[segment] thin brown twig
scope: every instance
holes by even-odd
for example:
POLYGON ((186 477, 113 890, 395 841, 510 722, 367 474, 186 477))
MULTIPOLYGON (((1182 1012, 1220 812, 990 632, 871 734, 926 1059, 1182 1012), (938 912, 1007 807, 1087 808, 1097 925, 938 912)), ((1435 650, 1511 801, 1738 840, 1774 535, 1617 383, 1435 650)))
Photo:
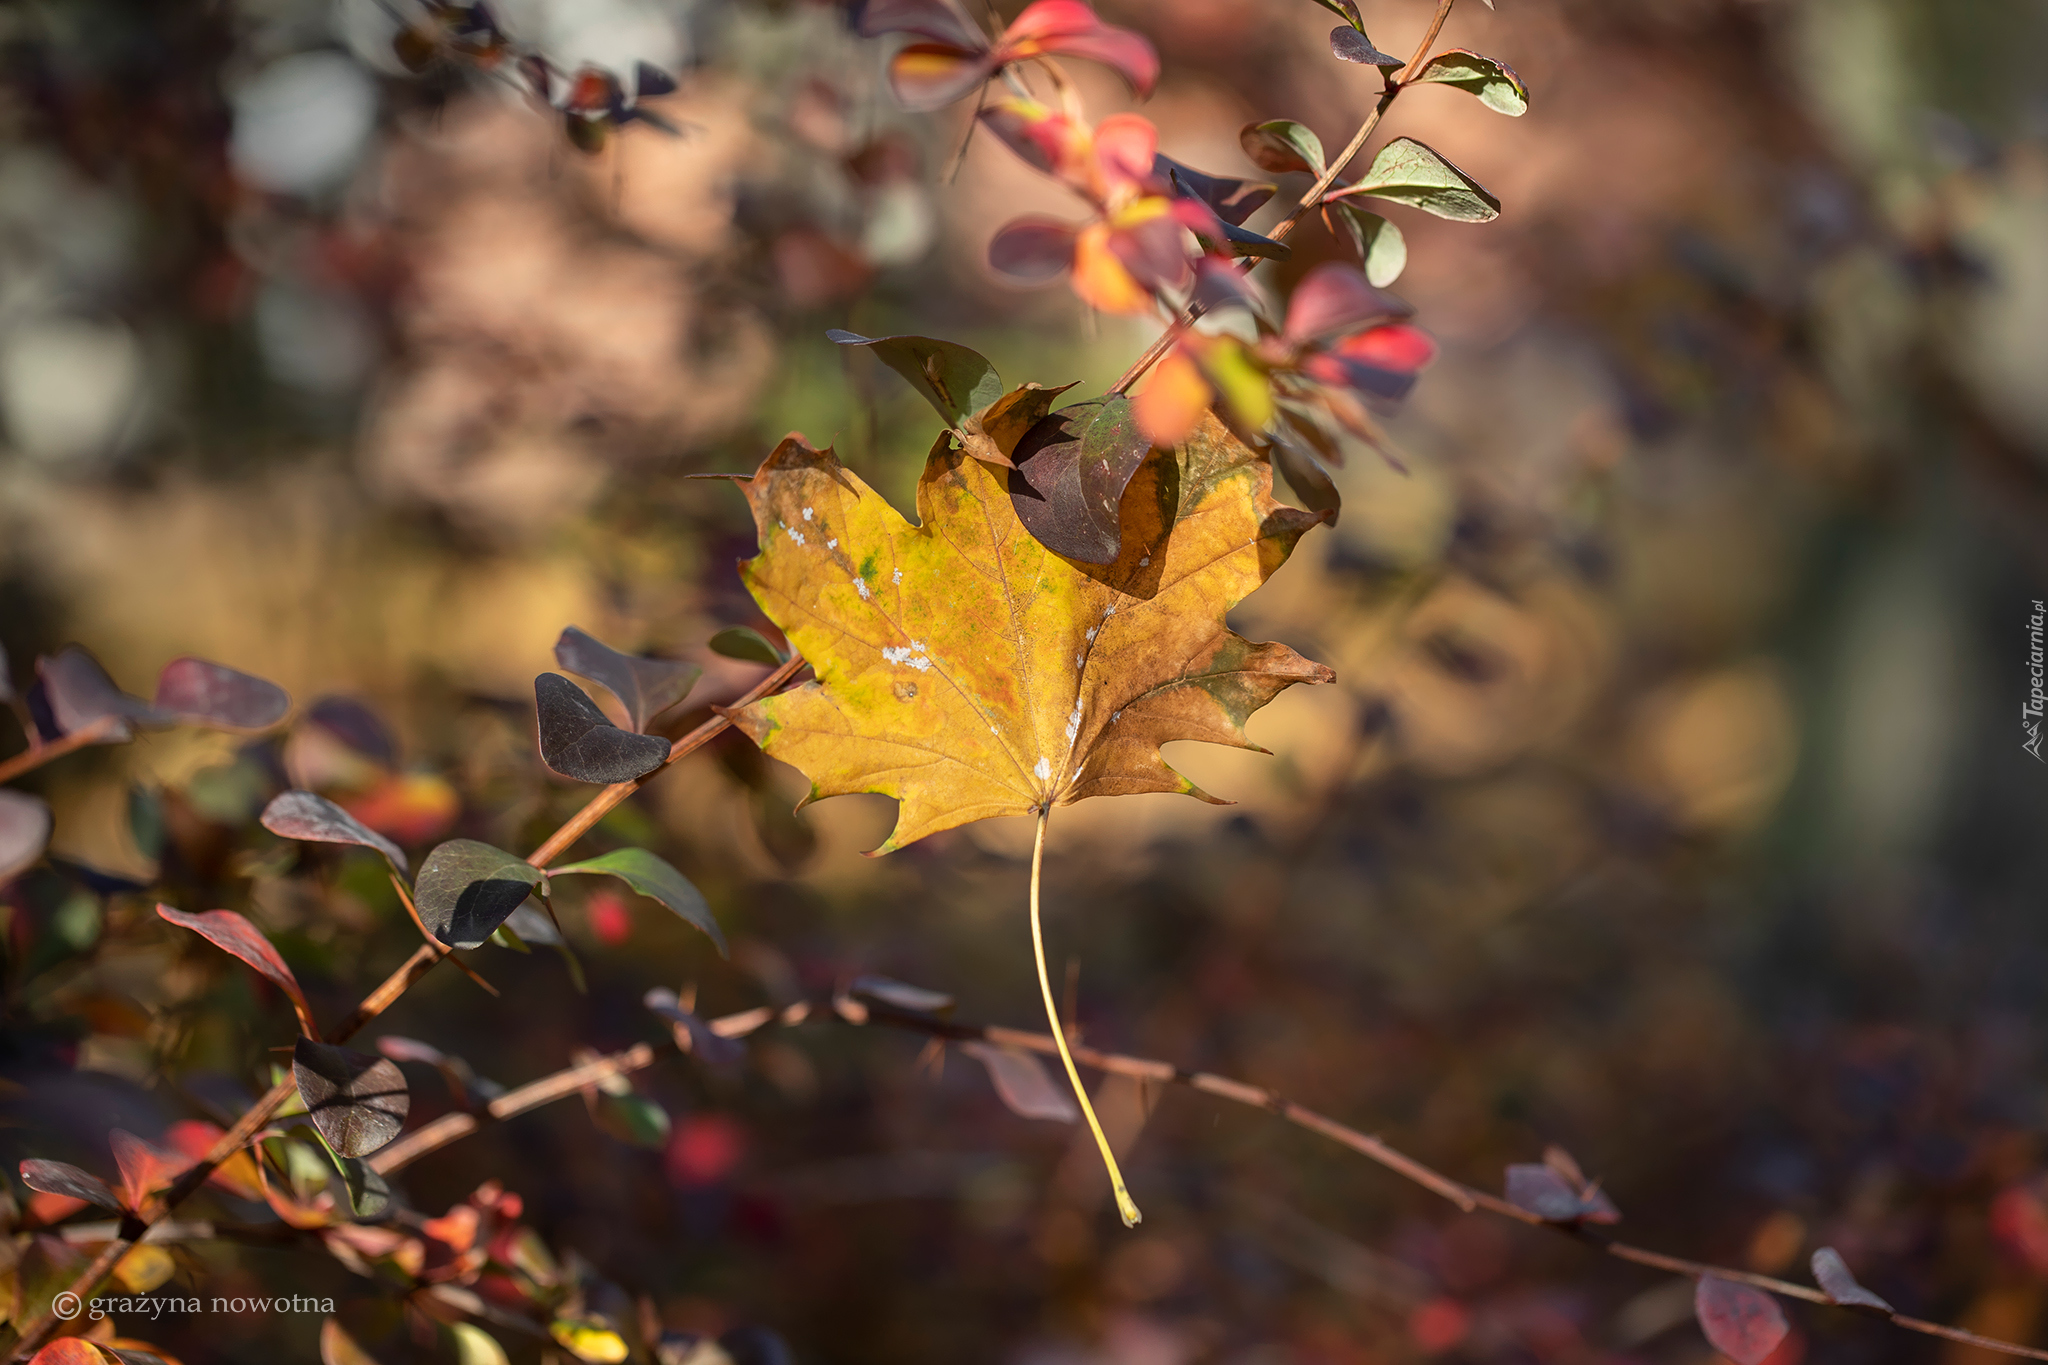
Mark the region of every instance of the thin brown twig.
POLYGON ((110 738, 118 732, 124 720, 119 716, 110 714, 99 717, 76 730, 46 743, 34 743, 27 749, 0 763, 0 782, 9 781, 55 759, 110 738))
MULTIPOLYGON (((81 1300, 93 1298, 122 1255, 201 1186, 214 1169, 253 1139, 296 1091, 295 1081, 287 1075, 253 1106, 210 1148, 204 1159, 183 1174, 163 1195, 162 1203, 147 1220, 133 1215, 122 1220, 122 1235, 109 1243, 65 1289, 81 1300)), ((781 687, 806 665, 796 655, 761 680, 738 701, 673 743, 661 767, 635 781, 605 787, 526 859, 534 866, 544 867, 656 774, 718 735, 731 724, 731 713, 781 687)), ((387 1009, 452 949, 431 941, 423 945, 377 987, 327 1039, 342 1042, 387 1009)), ((11 1354, 26 1360, 57 1330, 60 1320, 48 1309, 22 1327, 11 1354)))
MULTIPOLYGON (((1266 234, 1272 241, 1284 240, 1304 216, 1322 203, 1326 192, 1366 145, 1383 117, 1415 71, 1421 69, 1456 0, 1439 0, 1433 20, 1411 59, 1393 76, 1389 77, 1373 109, 1339 155, 1329 161, 1319 177, 1287 216, 1266 234)), ((1164 356, 1206 311, 1201 304, 1191 303, 1108 390, 1113 394, 1123 393, 1164 356)), ((1248 258, 1243 270, 1247 275, 1259 258, 1248 258)))
POLYGON ((643 1042, 617 1053, 598 1057, 511 1090, 491 1101, 482 1115, 460 1111, 448 1113, 390 1143, 369 1159, 368 1164, 380 1174, 390 1175, 430 1153, 478 1130, 487 1121, 501 1121, 571 1094, 614 1076, 627 1074, 651 1066, 662 1050, 643 1042))
MULTIPOLYGON (((1073 1045, 1071 1055, 1082 1066, 1147 1082, 1174 1082, 1275 1115, 1353 1150, 1468 1212, 1483 1210, 1534 1227, 1547 1227, 1616 1258, 1688 1278, 1710 1276, 1742 1283, 1788 1298, 1876 1317, 1870 1310, 1837 1305, 1817 1288, 1770 1276, 1669 1255, 1607 1238, 1602 1232, 1585 1225, 1550 1222, 1494 1194, 1468 1186, 1389 1146, 1382 1140, 1283 1097, 1273 1091, 1204 1072, 1188 1072, 1167 1062, 1073 1045)), ((981 1041, 1056 1056, 1059 1048, 1050 1035, 996 1026, 979 1026, 900 1012, 866 1002, 841 1001, 838 1016, 857 1025, 880 1024, 949 1039, 981 1041)), ((2048 1361, 2048 1351, 1893 1312, 1887 1319, 1902 1330, 1953 1340, 2011 1356, 2048 1361)))
MULTIPOLYGON (((1069 1049, 1075 1063, 1148 1083, 1172 1082, 1275 1115, 1359 1153, 1468 1212, 1484 1210, 1532 1227, 1547 1227, 1622 1260, 1686 1278, 1717 1277, 1816 1305, 1842 1307, 1861 1316, 1881 1316, 1868 1309, 1834 1304, 1822 1290, 1780 1278, 1670 1255, 1609 1239, 1603 1231, 1581 1224, 1553 1223, 1500 1197, 1461 1183, 1371 1136, 1264 1088, 1206 1072, 1190 1072, 1165 1061, 1102 1051, 1076 1042, 1069 1049)), ((606 1078, 641 1070, 673 1049, 644 1043, 587 1061, 521 1086, 492 1101, 483 1117, 462 1112, 447 1114, 382 1149, 369 1164, 387 1175, 479 1129, 485 1120, 501 1121, 566 1096, 606 1078)), ((1052 1035, 994 1025, 975 1025, 894 1010, 883 1005, 841 997, 830 1011, 847 1024, 895 1027, 945 1041, 977 1041, 1053 1056, 1061 1054, 1060 1044, 1052 1035)), ((1901 1329, 2017 1357, 2048 1361, 2048 1351, 1893 1312, 1882 1316, 1901 1329)), ((823 1012, 800 1004, 781 1011, 760 1007, 707 1021, 706 1027, 724 1038, 744 1038, 774 1023, 794 1025, 823 1012)), ((100 1254, 109 1269, 126 1243, 117 1241, 100 1254)), ((194 1224, 195 1236, 205 1236, 211 1225, 194 1224)), ((174 1185, 165 1202, 181 1197, 174 1185)))

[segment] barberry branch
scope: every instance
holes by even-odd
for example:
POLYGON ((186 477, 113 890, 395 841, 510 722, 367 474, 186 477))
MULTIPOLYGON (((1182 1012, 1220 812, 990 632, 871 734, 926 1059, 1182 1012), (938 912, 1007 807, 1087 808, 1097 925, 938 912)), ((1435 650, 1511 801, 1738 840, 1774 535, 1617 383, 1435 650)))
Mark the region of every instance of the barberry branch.
MULTIPOLYGON (((1175 1084, 1268 1113, 1348 1148, 1468 1212, 1484 1211, 1533 1227, 1545 1227, 1618 1259, 1686 1278, 1709 1276, 1745 1284, 1787 1298, 1886 1319, 1895 1327, 2016 1357, 2048 1362, 2048 1351, 1903 1314, 1835 1304, 1818 1288, 1763 1274, 1667 1254, 1611 1239, 1595 1225, 1549 1221, 1496 1195, 1462 1183, 1366 1133, 1268 1089, 1207 1072, 1186 1070, 1166 1061, 1104 1051, 1050 1034, 993 1025, 977 1025, 894 1009, 875 999, 842 997, 833 1002, 829 1012, 849 1025, 894 1027, 945 1041, 973 1041, 1070 1059, 1076 1065, 1153 1084, 1175 1084)), ((485 1116, 451 1112, 383 1148, 368 1164, 387 1175, 481 1128, 567 1096, 604 1079, 644 1069, 676 1048, 645 1043, 586 1061, 507 1092, 489 1105, 485 1116)), ((773 1025, 792 1026, 828 1012, 800 1002, 780 1011, 760 1007, 707 1021, 706 1028, 721 1037, 742 1039, 773 1025)), ((210 1224, 191 1224, 193 1238, 203 1240, 213 1232, 210 1224)))
POLYGON ((104 715, 55 740, 39 743, 32 742, 29 748, 0 763, 0 782, 9 781, 59 757, 114 737, 123 722, 120 716, 104 715))
MULTIPOLYGON (((1396 74, 1385 78, 1385 86, 1375 105, 1345 148, 1327 163, 1323 173, 1297 203, 1296 207, 1266 235, 1274 241, 1284 240, 1304 216, 1323 202, 1325 194, 1367 144, 1383 117, 1413 74, 1422 68, 1456 0, 1439 0, 1432 22, 1410 60, 1396 74)), ((1124 393, 1172 349, 1181 337, 1206 311, 1202 304, 1191 302, 1108 390, 1113 394, 1124 393)), ((1247 275, 1259 258, 1248 258, 1241 268, 1247 275)))
MULTIPOLYGON (((121 1256, 192 1195, 221 1163, 249 1144, 296 1091, 295 1080, 288 1075, 274 1086, 213 1144, 203 1159, 165 1191, 160 1204, 149 1219, 133 1214, 122 1220, 120 1232, 66 1288, 81 1301, 95 1297, 121 1256)), ((792 657, 733 703, 673 743, 662 765, 641 778, 605 787, 525 860, 535 867, 545 867, 626 798, 685 755, 703 746, 730 726, 732 713, 786 685, 806 664, 802 657, 792 657)), ((341 1043, 377 1017, 452 951, 447 945, 433 942, 424 944, 362 1001, 348 1019, 329 1033, 325 1041, 341 1043)), ((23 1327, 12 1352, 16 1359, 28 1358, 55 1332, 60 1321, 47 1309, 23 1327)))

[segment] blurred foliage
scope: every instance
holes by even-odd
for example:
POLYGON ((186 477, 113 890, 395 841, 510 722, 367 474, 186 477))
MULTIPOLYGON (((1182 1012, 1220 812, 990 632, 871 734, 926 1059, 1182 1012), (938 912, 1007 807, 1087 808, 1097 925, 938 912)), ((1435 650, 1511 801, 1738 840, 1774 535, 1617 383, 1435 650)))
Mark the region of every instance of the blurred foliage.
MULTIPOLYGON (((1273 1086, 1486 1186, 1558 1140, 1601 1182, 1641 1241, 1776 1273, 1825 1242, 1900 1310, 2029 1340, 2048 1284, 2043 773, 2021 749, 2028 620, 2048 559, 2048 8, 1929 0, 1510 0, 1457 8, 1444 37, 1513 62, 1531 103, 1509 122, 1452 87, 1418 88, 1387 125, 1445 147, 1504 204, 1483 229, 1389 207, 1409 249, 1399 287, 1444 349, 1388 432, 1404 470, 1359 445, 1334 476, 1345 502, 1237 623, 1333 666, 1337 687, 1289 692, 1251 726, 1272 754, 1169 754, 1232 811, 1158 795, 1082 805, 1051 827, 1049 929, 1087 1040, 1273 1086)), ((0 621, 15 683, 76 640, 131 689, 187 652, 276 679, 298 704, 277 736, 170 731, 69 756, 16 783, 55 812, 52 857, 6 885, 5 1158, 60 1158, 112 1179, 105 1134, 221 1119, 269 1083, 291 1002, 152 908, 237 909, 270 935, 323 1019, 339 1018, 418 938, 376 854, 276 840, 255 817, 287 785, 325 792, 414 856, 449 836, 529 848, 583 802, 536 757, 531 684, 563 627, 705 667, 673 735, 761 673, 697 643, 759 619, 730 565, 752 546, 741 499, 683 475, 751 468, 786 430, 803 430, 904 508, 935 426, 923 399, 829 328, 956 339, 1022 380, 1102 391, 1156 331, 992 279, 981 263, 995 229, 1022 210, 1079 211, 981 134, 949 183, 969 107, 912 118, 886 97, 886 52, 821 3, 522 0, 501 17, 563 71, 653 62, 681 84, 653 104, 679 133, 629 123, 592 156, 503 79, 438 60, 411 71, 376 0, 23 0, 0 11, 0 621)), ((757 1042, 736 1074, 668 1061, 619 1094, 538 1110, 425 1158, 392 1191, 423 1218, 501 1216, 577 1260, 582 1310, 708 1339, 746 1365, 772 1328, 806 1361, 1702 1361, 1689 1290, 1448 1209, 1328 1144, 1255 1114, 1110 1080, 1096 1098, 1148 1221, 1123 1233, 1085 1132, 1015 1117, 965 1059, 921 1060, 917 1040, 819 1023, 757 1042)), ((371 1030, 424 1040, 507 1087, 662 1032, 642 993, 695 982, 700 1014, 820 997, 869 970, 951 993, 968 1019, 1035 1019, 1022 901, 1029 829, 995 821, 865 861, 891 825, 886 801, 845 797, 789 813, 804 784, 729 734, 606 817, 592 844, 649 846, 703 889, 733 952, 606 879, 568 878, 556 899, 587 993, 555 952, 477 951, 498 999, 443 968, 371 1030)), ((1159 47, 1161 151, 1214 173, 1251 175, 1236 129, 1291 118, 1341 147, 1379 90, 1371 70, 1331 59, 1328 12, 1302 0, 1165 0, 1103 7, 1159 47)), ((170 1287, 369 1299, 369 1283, 305 1251, 215 1241, 176 1247, 170 1287)), ((150 1326, 185 1360, 312 1359, 318 1316, 206 1316, 150 1326)), ((1799 1313, 1778 1362, 1924 1358, 1937 1348, 1840 1315, 1799 1313)), ((1373 43, 1404 51, 1428 20, 1422 0, 1370 0, 1373 43)), ((1270 277, 1287 285, 1352 247, 1307 222, 1270 277)), ((410 1062, 415 1125, 458 1105, 410 1062)), ((1114 75, 1076 68, 1093 109, 1130 99, 1114 75)), ((259 1218, 263 1206, 208 1192, 215 1217, 259 1218)), ((401 1325, 343 1316, 365 1342, 401 1325)))

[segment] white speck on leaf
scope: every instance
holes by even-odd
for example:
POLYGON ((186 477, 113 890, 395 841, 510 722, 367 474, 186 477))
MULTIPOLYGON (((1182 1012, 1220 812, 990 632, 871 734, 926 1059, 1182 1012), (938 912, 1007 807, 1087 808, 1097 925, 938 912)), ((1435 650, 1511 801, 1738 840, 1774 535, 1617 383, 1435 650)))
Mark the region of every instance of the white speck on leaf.
POLYGON ((804 521, 808 522, 813 519, 814 509, 810 507, 806 507, 802 509, 802 517, 804 521))
POLYGON ((1113 603, 1105 608, 1104 616, 1106 618, 1115 614, 1116 609, 1116 605, 1113 603))
POLYGON ((827 541, 827 549, 836 549, 838 542, 837 538, 832 538, 827 541))
POLYGON ((868 600, 871 595, 870 590, 864 579, 856 578, 855 583, 860 596, 864 600, 868 600))
POLYGON ((1088 641, 1092 642, 1098 632, 1098 628, 1092 627, 1085 632, 1085 637, 1088 641))
POLYGON ((806 543, 804 535, 799 531, 784 524, 782 524, 785 531, 792 540, 800 546, 806 543))
POLYGON ((1149 566, 1149 553, 1148 555, 1142 556, 1139 562, 1141 568, 1149 566))
POLYGON ((893 583, 900 585, 902 577, 902 572, 900 568, 893 571, 893 583))
POLYGON ((1042 781, 1049 780, 1051 773, 1049 761, 1041 755, 1033 769, 1033 775, 1042 781))

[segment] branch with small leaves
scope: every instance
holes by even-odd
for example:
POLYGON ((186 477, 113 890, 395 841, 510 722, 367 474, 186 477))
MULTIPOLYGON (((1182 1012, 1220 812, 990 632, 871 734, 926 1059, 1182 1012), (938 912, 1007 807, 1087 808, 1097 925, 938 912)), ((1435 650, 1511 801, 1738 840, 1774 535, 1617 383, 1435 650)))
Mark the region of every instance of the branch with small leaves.
MULTIPOLYGON (((341 1160, 356 1160, 390 1141, 403 1118, 404 1086, 389 1063, 339 1047, 388 1008, 457 947, 475 947, 496 934, 511 939, 506 923, 536 887, 545 890, 549 876, 603 873, 618 877, 703 929, 723 948, 718 929, 696 889, 659 859, 632 849, 564 866, 547 866, 650 778, 708 742, 734 723, 728 707, 663 748, 658 760, 634 778, 607 785, 526 859, 462 839, 439 846, 424 861, 408 897, 401 879, 400 894, 430 938, 368 995, 343 1022, 322 1034, 291 971, 260 932, 241 916, 224 909, 194 916, 160 905, 162 918, 197 932, 277 985, 292 1000, 302 1031, 294 1066, 146 1207, 126 1207, 118 1233, 73 1280, 66 1291, 86 1300, 97 1294, 118 1262, 228 1162, 246 1149, 295 1097, 305 1102, 323 1139, 341 1160)), ((265 811, 264 824, 282 838, 365 847, 386 858, 396 879, 410 871, 403 851, 335 804, 310 792, 293 791, 276 798, 265 811)), ((627 692, 623 678, 634 675, 631 656, 601 657, 588 637, 571 628, 557 647, 558 663, 589 673, 614 691, 641 724, 681 700, 687 689, 655 660, 639 660, 638 680, 666 673, 667 681, 651 687, 660 707, 627 692)), ((97 669, 75 665, 60 677, 78 682, 58 700, 84 695, 107 707, 120 695, 97 669)), ((779 664, 738 699, 736 706, 747 706, 786 686, 806 666, 801 657, 778 658, 779 664)), ((48 1309, 19 1326, 12 1354, 31 1356, 61 1325, 48 1309)), ((265 723, 281 720, 287 701, 265 723)))

